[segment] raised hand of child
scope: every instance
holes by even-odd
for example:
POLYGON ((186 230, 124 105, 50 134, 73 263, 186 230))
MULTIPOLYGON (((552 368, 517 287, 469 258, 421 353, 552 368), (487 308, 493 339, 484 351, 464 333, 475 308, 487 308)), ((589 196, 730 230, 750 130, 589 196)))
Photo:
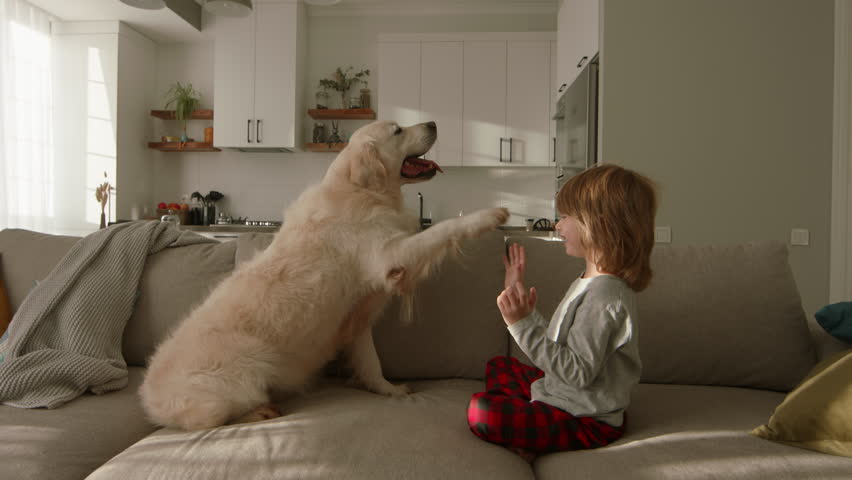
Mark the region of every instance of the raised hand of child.
POLYGON ((537 293, 535 287, 530 288, 528 292, 525 287, 521 282, 517 282, 504 289, 497 298, 497 304, 505 323, 510 326, 528 316, 533 312, 537 299, 537 293))
POLYGON ((507 250, 507 254, 503 256, 503 261, 505 269, 504 289, 517 283, 523 283, 526 263, 526 257, 524 247, 516 243, 512 243, 507 250))

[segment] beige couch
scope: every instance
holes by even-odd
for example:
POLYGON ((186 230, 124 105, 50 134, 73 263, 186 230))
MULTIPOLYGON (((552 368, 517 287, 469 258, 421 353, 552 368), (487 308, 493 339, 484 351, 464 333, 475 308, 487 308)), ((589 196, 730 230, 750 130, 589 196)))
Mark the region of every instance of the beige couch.
MULTIPOLYGON (((532 466, 504 448, 481 441, 467 430, 466 407, 471 394, 483 389, 484 363, 493 356, 511 354, 523 357, 507 334, 494 302, 502 283, 503 234, 494 232, 465 245, 465 255, 457 262, 449 262, 419 290, 416 319, 408 326, 396 321, 395 307, 389 310, 374 334, 386 376, 409 384, 415 393, 403 398, 388 398, 354 388, 332 375, 319 380, 313 391, 283 399, 283 418, 192 433, 158 429, 146 421, 136 396, 146 359, 160 338, 232 268, 269 244, 270 235, 246 235, 235 242, 168 249, 150 257, 140 282, 141 294, 125 330, 124 352, 130 371, 130 385, 123 390, 101 396, 85 395, 56 410, 23 410, 0 405, 0 478, 5 479, 291 479, 688 479, 848 479, 852 474, 852 460, 781 445, 750 436, 747 432, 766 421, 785 395, 814 364, 817 356, 782 244, 764 243, 722 247, 657 247, 652 260, 656 275, 652 286, 640 295, 640 345, 644 366, 642 382, 633 393, 626 436, 614 444, 597 450, 553 454, 540 457, 532 466)), ((37 279, 43 278, 77 239, 6 229, 0 233, 3 273, 14 312, 37 279)), ((562 244, 531 238, 517 238, 529 251, 528 284, 539 287, 539 310, 548 316, 581 265, 564 254, 562 244)))

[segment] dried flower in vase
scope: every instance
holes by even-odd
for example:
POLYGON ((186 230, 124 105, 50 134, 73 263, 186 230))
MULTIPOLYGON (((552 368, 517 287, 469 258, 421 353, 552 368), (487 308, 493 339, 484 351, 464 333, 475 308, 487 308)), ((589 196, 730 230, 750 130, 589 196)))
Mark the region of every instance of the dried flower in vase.
POLYGON ((106 228, 105 209, 111 194, 114 190, 114 189, 107 180, 107 173, 104 172, 105 181, 96 187, 95 192, 95 199, 99 202, 101 207, 100 226, 99 228, 106 228))

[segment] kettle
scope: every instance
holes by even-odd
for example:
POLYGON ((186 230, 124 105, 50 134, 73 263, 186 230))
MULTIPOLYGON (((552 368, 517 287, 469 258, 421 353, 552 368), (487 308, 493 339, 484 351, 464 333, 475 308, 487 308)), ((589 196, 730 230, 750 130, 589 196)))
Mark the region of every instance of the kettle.
POLYGON ((160 220, 163 222, 173 223, 176 227, 180 226, 180 217, 176 214, 174 210, 168 210, 168 214, 162 216, 160 220))

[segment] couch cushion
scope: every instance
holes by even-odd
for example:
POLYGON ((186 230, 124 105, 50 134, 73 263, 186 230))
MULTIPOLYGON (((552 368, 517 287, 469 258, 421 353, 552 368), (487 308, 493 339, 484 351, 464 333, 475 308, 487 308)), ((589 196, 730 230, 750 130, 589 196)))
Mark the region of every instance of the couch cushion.
MULTIPOLYGON (((640 351, 643 364, 642 382, 653 383, 742 386, 787 391, 795 386, 815 363, 815 354, 799 295, 787 259, 786 246, 776 242, 757 242, 742 245, 720 246, 656 246, 650 259, 654 275, 650 287, 637 295, 640 351)), ((539 305, 543 314, 550 315, 570 282, 583 271, 582 263, 565 255, 562 243, 521 237, 510 239, 526 246, 528 258, 527 277, 529 285, 539 289, 539 305)), ((512 355, 518 355, 519 350, 513 345, 512 355)))
POLYGON ((134 311, 125 328, 123 339, 123 351, 128 365, 144 366, 158 344, 184 317, 192 308, 203 301, 214 287, 233 270, 236 242, 212 243, 165 249, 148 257, 139 284, 139 292, 134 311))
POLYGON ((789 393, 782 404, 778 406, 766 425, 756 428, 752 433, 760 437, 790 445, 842 456, 852 457, 852 351, 847 351, 836 355, 821 362, 796 389, 789 393))
POLYGON ((471 395, 485 386, 479 381, 456 379, 417 382, 410 384, 415 393, 407 397, 391 398, 330 382, 316 391, 286 400, 282 405, 285 416, 272 420, 188 433, 165 429, 147 437, 108 462, 88 479, 101 480, 250 478, 255 480, 276 479, 360 479, 378 480, 460 478, 471 479, 533 479, 529 465, 518 456, 501 447, 481 441, 469 431, 466 420, 466 408, 471 395))
POLYGON ((742 388, 699 386, 640 384, 634 389, 632 402, 627 413, 627 432, 622 439, 604 448, 588 451, 564 452, 540 457, 534 465, 537 478, 542 480, 563 479, 568 471, 572 478, 608 478, 662 480, 701 479, 800 479, 807 478, 847 480, 852 469, 852 459, 837 457, 769 442, 749 435, 748 431, 756 424, 765 421, 766 416, 785 397, 781 393, 742 388))
POLYGON ((493 357, 506 354, 508 347, 508 334, 494 300, 502 289, 504 272, 501 258, 505 249, 502 232, 494 231, 463 243, 461 257, 446 259, 437 271, 417 288, 413 319, 410 324, 402 323, 399 302, 394 302, 385 312, 374 329, 374 338, 385 375, 389 378, 441 378, 456 377, 480 379, 484 378, 486 362, 493 357))
POLYGON ((155 430, 155 426, 147 422, 138 400, 136 392, 143 379, 143 368, 129 368, 129 385, 121 390, 98 396, 86 394, 57 409, 21 409, 0 405, 0 466, 0 478, 22 480, 80 480, 112 457, 155 430))
POLYGON ((2 272, 13 315, 37 281, 44 279, 80 238, 76 237, 51 235, 22 229, 5 229, 0 232, 0 252, 3 256, 2 272))
POLYGON ((643 363, 643 382, 741 386, 788 391, 798 384, 814 365, 816 360, 806 319, 790 266, 786 246, 779 242, 757 242, 742 245, 716 246, 655 247, 651 261, 655 275, 649 288, 637 296, 640 319, 640 346, 643 363))
POLYGON ((252 232, 239 235, 236 243, 235 266, 239 266, 245 262, 252 259, 256 254, 266 249, 271 243, 275 234, 252 232))

